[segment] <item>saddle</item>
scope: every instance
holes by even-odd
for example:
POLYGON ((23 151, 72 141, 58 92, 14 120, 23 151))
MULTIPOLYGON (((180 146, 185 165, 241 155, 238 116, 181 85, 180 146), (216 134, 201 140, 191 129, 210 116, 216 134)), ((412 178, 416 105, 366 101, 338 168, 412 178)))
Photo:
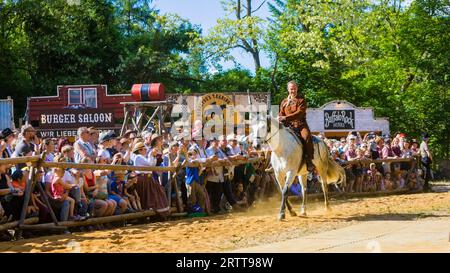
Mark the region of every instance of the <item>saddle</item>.
MULTIPOLYGON (((295 138, 299 145, 301 145, 304 147, 306 146, 305 142, 302 137, 297 134, 294 130, 289 127, 286 127, 286 128, 295 138)), ((306 162, 307 158, 306 157, 306 152, 303 152, 302 157, 301 163, 298 170, 302 169, 302 168, 306 162)), ((318 144, 321 140, 321 139, 311 134, 311 141, 313 145, 316 144, 318 144)), ((314 154, 314 149, 313 152, 314 154)))

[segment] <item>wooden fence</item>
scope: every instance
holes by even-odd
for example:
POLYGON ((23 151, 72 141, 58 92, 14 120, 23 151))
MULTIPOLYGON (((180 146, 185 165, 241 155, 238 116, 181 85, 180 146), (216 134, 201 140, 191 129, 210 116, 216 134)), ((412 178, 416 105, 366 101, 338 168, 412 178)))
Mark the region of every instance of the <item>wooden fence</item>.
MULTIPOLYGON (((45 162, 45 154, 38 156, 34 156, 5 159, 0 159, 0 164, 5 165, 27 164, 30 168, 29 177, 28 176, 24 196, 24 200, 20 218, 18 221, 8 223, 0 225, 0 231, 17 228, 19 231, 24 230, 63 230, 69 227, 94 225, 99 224, 143 218, 157 214, 153 210, 103 217, 91 218, 84 221, 59 221, 49 202, 47 194, 40 183, 36 183, 36 171, 41 168, 61 168, 65 169, 69 168, 120 171, 139 171, 168 172, 169 185, 174 187, 176 194, 177 207, 176 211, 170 210, 171 214, 177 216, 182 216, 182 205, 180 202, 178 187, 175 179, 181 169, 187 166, 198 166, 200 163, 194 163, 184 162, 176 166, 163 167, 161 166, 152 166, 146 167, 140 166, 118 165, 94 164, 63 163, 45 162), (44 203, 49 209, 53 223, 49 223, 37 224, 40 219, 34 218, 26 219, 26 214, 29 203, 32 189, 37 186, 44 203)), ((211 167, 237 165, 260 162, 261 158, 249 158, 244 160, 218 161, 207 161, 201 165, 205 167, 211 167)), ((169 205, 172 203, 171 194, 169 197, 169 205)))
MULTIPOLYGON (((64 163, 44 162, 45 154, 39 156, 34 156, 6 159, 0 159, 0 164, 7 164, 11 165, 20 164, 27 164, 30 168, 29 176, 27 179, 26 188, 24 194, 24 202, 19 220, 0 225, 0 231, 17 228, 19 231, 24 230, 63 230, 71 227, 93 225, 118 221, 123 221, 148 217, 157 214, 152 210, 148 210, 140 212, 103 217, 91 218, 84 221, 59 221, 54 212, 45 191, 40 183, 36 183, 36 171, 41 168, 64 168, 87 169, 121 171, 143 171, 168 172, 169 183, 170 187, 174 187, 176 194, 177 207, 175 211, 171 210, 171 215, 183 216, 182 209, 182 205, 180 202, 179 193, 176 181, 176 177, 181 169, 187 166, 198 166, 198 163, 188 163, 184 162, 178 166, 158 167, 142 167, 123 165, 82 164, 72 163, 64 163), (35 217, 26 219, 26 211, 29 203, 32 190, 37 185, 43 201, 49 209, 51 218, 53 222, 38 224, 39 219, 35 217)), ((418 158, 402 158, 400 159, 368 160, 358 160, 345 162, 344 165, 379 163, 391 163, 414 162, 418 158)), ((256 157, 243 160, 237 160, 231 161, 231 165, 239 165, 249 163, 255 163, 263 160, 263 157, 256 157)), ((201 165, 205 167, 230 166, 230 162, 218 161, 209 161, 201 165)), ((170 194, 169 206, 172 202, 170 194)), ((349 198, 352 194, 346 194, 349 198)))

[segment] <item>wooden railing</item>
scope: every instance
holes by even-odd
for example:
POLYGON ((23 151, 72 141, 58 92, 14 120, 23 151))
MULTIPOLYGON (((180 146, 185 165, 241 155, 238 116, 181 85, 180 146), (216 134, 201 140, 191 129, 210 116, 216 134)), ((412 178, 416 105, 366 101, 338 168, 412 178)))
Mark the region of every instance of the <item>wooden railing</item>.
MULTIPOLYGON (((134 219, 151 216, 157 214, 152 210, 148 210, 141 212, 117 215, 105 217, 92 218, 85 221, 68 221, 60 222, 56 216, 48 199, 47 194, 40 183, 36 183, 36 171, 41 168, 61 168, 65 169, 69 168, 80 169, 107 170, 116 171, 167 172, 169 179, 168 183, 174 186, 177 197, 177 212, 179 216, 183 205, 179 203, 178 188, 175 180, 180 170, 187 166, 194 167, 199 166, 199 163, 184 162, 174 166, 162 167, 164 166, 150 166, 146 167, 142 166, 118 165, 96 164, 90 164, 45 162, 45 153, 44 155, 4 159, 0 159, 0 165, 6 165, 27 164, 30 168, 29 176, 27 180, 26 187, 24 194, 24 201, 19 221, 12 222, 0 225, 0 231, 11 229, 18 228, 20 233, 23 230, 37 229, 54 230, 65 229, 69 227, 91 225, 134 219), (31 193, 34 186, 37 186, 45 204, 49 209, 53 223, 36 224, 39 220, 35 218, 25 219, 27 208, 29 204, 31 193)), ((209 160, 201 164, 204 167, 212 167, 236 165, 259 162, 262 159, 258 157, 245 159, 225 161, 220 160, 216 161, 209 160)), ((171 205, 171 194, 168 198, 171 205)))

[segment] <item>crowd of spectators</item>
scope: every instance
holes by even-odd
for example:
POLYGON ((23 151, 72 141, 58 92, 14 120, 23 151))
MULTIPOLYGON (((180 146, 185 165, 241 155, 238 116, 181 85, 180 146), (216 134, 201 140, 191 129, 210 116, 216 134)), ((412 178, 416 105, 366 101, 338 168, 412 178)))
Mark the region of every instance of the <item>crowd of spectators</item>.
MULTIPOLYGON (((35 129, 30 125, 24 125, 19 132, 8 129, 3 130, 1 134, 0 153, 2 158, 13 158, 36 155, 44 156, 46 162, 125 165, 136 166, 175 166, 188 163, 188 167, 181 168, 175 177, 176 187, 168 182, 170 173, 153 171, 113 171, 101 169, 66 168, 40 168, 36 173, 38 182, 32 192, 27 209, 27 216, 38 216, 41 222, 51 222, 50 208, 54 211, 60 221, 71 220, 82 221, 90 217, 101 217, 142 211, 152 209, 161 217, 167 217, 171 208, 181 203, 183 211, 193 214, 220 214, 235 210, 245 210, 274 186, 267 182, 274 178, 263 171, 269 166, 263 151, 255 151, 247 141, 239 141, 235 135, 221 136, 210 141, 205 140, 194 133, 190 135, 186 132, 178 131, 175 137, 168 133, 158 134, 148 130, 139 135, 135 131, 129 130, 119 137, 112 131, 100 131, 93 128, 82 127, 78 129, 77 136, 73 144, 67 138, 39 138, 35 129), (262 161, 237 165, 233 163, 252 157, 263 157, 262 161), (222 161, 224 166, 204 167, 210 162, 222 161), (51 208, 46 205, 38 184, 42 186, 51 208)), ((21 163, 14 165, 0 164, 0 223, 19 220, 24 200, 24 193, 31 164, 21 163)))
POLYGON ((346 192, 359 192, 388 191, 396 189, 427 190, 428 184, 422 179, 423 175, 423 171, 419 166, 417 159, 423 154, 427 156, 431 156, 427 145, 428 139, 428 135, 424 135, 422 145, 415 139, 407 139, 405 134, 399 133, 392 137, 386 136, 382 137, 373 133, 366 133, 363 138, 358 132, 350 132, 347 137, 339 139, 325 139, 333 158, 345 168, 347 176, 347 185, 346 192), (408 162, 393 162, 371 163, 370 160, 378 160, 381 159, 413 159, 408 162))
MULTIPOLYGON (((72 220, 82 221, 90 217, 99 217, 138 212, 151 209, 163 218, 167 216, 171 208, 181 204, 182 210, 192 214, 208 215, 248 209, 256 200, 266 197, 276 191, 273 173, 268 172, 270 151, 254 149, 246 139, 239 140, 235 135, 219 136, 207 142, 196 129, 190 134, 179 129, 175 137, 168 133, 158 134, 147 130, 140 135, 130 129, 121 136, 117 136, 113 131, 100 131, 93 128, 80 127, 73 143, 65 138, 39 138, 31 125, 24 125, 19 132, 4 128, 0 136, 0 153, 2 158, 13 158, 36 155, 44 156, 46 162, 123 165, 136 166, 182 166, 173 178, 176 184, 169 183, 171 173, 152 171, 115 171, 92 168, 39 168, 36 173, 38 184, 33 188, 26 215, 39 217, 40 222, 52 222, 50 208, 54 211, 60 221, 72 220), (262 157, 261 161, 237 165, 236 162, 253 157, 262 157), (206 167, 211 162, 222 162, 224 166, 206 167), (49 201, 50 207, 47 206, 42 191, 49 201), (39 184, 44 190, 39 191, 39 184)), ((358 133, 352 132, 340 139, 328 139, 319 135, 328 146, 332 157, 346 169, 347 185, 342 190, 346 192, 362 192, 389 191, 397 189, 428 190, 429 165, 432 159, 428 146, 428 135, 424 135, 421 145, 416 139, 408 140, 404 134, 397 134, 392 138, 369 133, 363 137, 358 133), (384 159, 416 158, 421 159, 397 163, 373 163, 369 160, 384 159), (419 168, 419 163, 426 168, 419 168)), ((22 163, 14 165, 0 164, 0 224, 19 219, 23 205, 26 182, 30 175, 30 163, 22 163)), ((308 181, 308 192, 320 191, 317 177, 310 175, 308 181)), ((295 180, 289 192, 293 195, 301 195, 301 185, 295 180)))
MULTIPOLYGON (((346 192, 365 192, 390 191, 398 189, 421 190, 428 191, 429 187, 428 183, 432 176, 430 167, 432 160, 432 156, 428 146, 429 136, 424 132, 421 143, 415 139, 408 139, 404 133, 396 133, 394 137, 377 135, 375 132, 366 133, 363 138, 359 132, 349 132, 347 136, 335 139, 324 137, 322 133, 318 135, 327 145, 333 159, 341 165, 345 170, 347 183, 345 187, 339 190, 346 192), (372 162, 372 160, 383 160, 385 159, 412 159, 406 162, 372 162)), ((308 177, 308 191, 313 193, 322 192, 317 175, 311 174, 308 177)), ((296 196, 301 196, 301 185, 296 179, 290 189, 290 194, 296 196)), ((329 190, 336 190, 333 186, 329 190)))

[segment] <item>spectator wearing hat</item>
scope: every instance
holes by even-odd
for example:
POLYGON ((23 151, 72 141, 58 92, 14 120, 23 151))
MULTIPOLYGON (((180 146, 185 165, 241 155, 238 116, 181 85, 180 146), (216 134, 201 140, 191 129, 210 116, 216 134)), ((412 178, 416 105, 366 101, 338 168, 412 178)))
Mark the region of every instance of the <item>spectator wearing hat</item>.
POLYGON ((422 136, 422 142, 420 145, 419 152, 420 152, 422 167, 423 165, 424 177, 424 183, 423 190, 425 191, 429 191, 429 180, 431 180, 431 169, 432 159, 433 161, 431 150, 430 152, 428 144, 429 142, 429 137, 428 133, 423 133, 422 136))
POLYGON ((86 127, 80 127, 77 132, 78 138, 73 145, 75 154, 75 163, 79 163, 81 159, 86 157, 92 159, 90 160, 94 161, 96 156, 95 150, 92 143, 90 142, 91 138, 91 134, 88 128, 86 127))
POLYGON ((133 164, 131 160, 132 160, 131 144, 131 140, 127 138, 123 137, 119 140, 120 145, 119 145, 115 148, 119 151, 118 152, 122 154, 123 162, 124 162, 128 165, 132 165, 133 164))
MULTIPOLYGON (((153 209, 157 212, 163 215, 167 215, 170 208, 164 188, 157 182, 152 178, 151 172, 143 171, 136 171, 137 176, 136 191, 138 193, 141 204, 142 209, 146 210, 153 209)), ((156 166, 156 161, 146 157, 147 152, 147 148, 143 142, 138 142, 133 147, 132 151, 135 155, 134 166, 156 166)), ((154 157, 157 155, 155 153, 154 157)))
POLYGON ((100 133, 98 142, 99 142, 98 148, 99 146, 99 148, 97 152, 97 157, 100 157, 105 159, 107 164, 111 163, 112 157, 112 156, 108 150, 108 148, 111 148, 112 144, 112 136, 110 132, 109 131, 105 131, 101 133, 100 133))
POLYGON ((420 155, 419 144, 419 143, 416 139, 412 139, 411 142, 411 150, 413 154, 413 156, 416 156, 420 155))
POLYGON ((136 138, 137 134, 137 131, 129 129, 124 133, 123 138, 127 138, 131 140, 135 138, 136 138))
POLYGON ((121 142, 120 144, 120 139, 115 133, 112 129, 111 131, 108 131, 110 138, 111 144, 109 148, 107 148, 107 150, 110 154, 111 158, 113 158, 118 152, 120 148, 121 142))
POLYGON ((5 128, 0 134, 0 154, 1 158, 11 158, 13 154, 13 151, 12 146, 15 139, 15 136, 13 131, 9 128, 5 128))

